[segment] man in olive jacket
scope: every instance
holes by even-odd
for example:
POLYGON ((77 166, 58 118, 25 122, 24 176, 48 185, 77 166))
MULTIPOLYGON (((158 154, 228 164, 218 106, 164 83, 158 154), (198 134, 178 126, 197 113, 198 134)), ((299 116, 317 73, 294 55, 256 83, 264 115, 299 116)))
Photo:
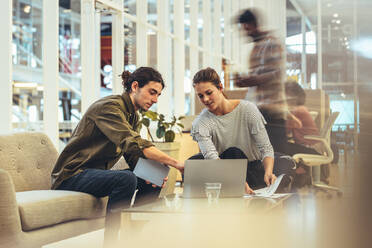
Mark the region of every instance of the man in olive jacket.
POLYGON ((60 155, 52 172, 52 189, 77 191, 91 194, 97 197, 109 196, 107 208, 106 229, 112 215, 111 210, 118 207, 123 208, 128 207, 135 190, 139 190, 137 195, 159 192, 153 186, 136 177, 132 171, 140 157, 151 159, 176 168, 183 172, 184 165, 154 147, 152 143, 141 138, 137 131, 139 118, 136 110, 148 110, 158 99, 164 87, 164 83, 160 73, 150 67, 142 67, 131 73, 124 71, 122 75, 124 90, 123 95, 113 95, 105 97, 97 101, 90 106, 75 129, 69 142, 60 155), (130 166, 130 170, 110 170, 122 155, 130 166))

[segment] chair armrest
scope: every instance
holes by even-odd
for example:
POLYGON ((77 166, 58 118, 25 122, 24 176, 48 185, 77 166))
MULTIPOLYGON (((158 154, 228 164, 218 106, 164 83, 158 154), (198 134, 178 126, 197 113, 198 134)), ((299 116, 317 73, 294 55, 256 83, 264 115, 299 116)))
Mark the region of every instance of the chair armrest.
MULTIPOLYGON (((305 139, 314 140, 320 141, 323 145, 325 150, 326 153, 327 151, 327 154, 330 154, 331 150, 331 148, 328 140, 325 138, 321 136, 315 135, 305 135, 304 137, 305 139)), ((333 153, 332 151, 332 155, 333 157, 333 153)))
POLYGON ((20 218, 16 197, 14 185, 10 175, 6 170, 0 169, 0 224, 0 238, 1 242, 0 247, 18 247, 22 239, 23 233, 22 231, 20 218))
POLYGON ((316 135, 305 135, 304 137, 305 139, 314 140, 322 141, 326 141, 323 137, 316 135))
MULTIPOLYGON (((325 152, 326 155, 322 155, 320 156, 327 156, 328 158, 328 159, 327 163, 332 161, 334 156, 333 152, 327 140, 327 139, 324 138, 320 136, 314 135, 307 135, 303 137, 306 139, 315 140, 319 141, 323 144, 325 152)), ((301 160, 303 157, 307 157, 308 160, 312 158, 315 160, 319 155, 301 154, 294 154, 293 157, 297 162, 301 160)), ((322 164, 318 164, 316 165, 320 165, 322 164)))

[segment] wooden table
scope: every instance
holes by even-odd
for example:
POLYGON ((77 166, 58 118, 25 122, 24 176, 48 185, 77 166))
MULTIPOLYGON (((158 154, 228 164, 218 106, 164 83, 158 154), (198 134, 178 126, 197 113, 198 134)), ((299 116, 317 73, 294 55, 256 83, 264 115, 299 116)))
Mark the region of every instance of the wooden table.
MULTIPOLYGON (((220 233, 228 233, 236 228, 243 230, 246 228, 253 228, 257 225, 267 222, 269 217, 275 215, 276 210, 281 211, 283 205, 294 195, 289 195, 276 199, 271 199, 254 197, 248 198, 220 198, 216 203, 209 203, 207 198, 185 199, 179 195, 175 194, 157 200, 151 203, 122 210, 121 213, 121 224, 118 239, 115 244, 105 245, 105 247, 144 247, 148 246, 157 247, 168 247, 168 243, 161 243, 158 238, 174 239, 177 244, 173 244, 173 246, 185 245, 185 247, 191 247, 196 245, 187 242, 204 242, 206 238, 209 240, 213 237, 215 232, 220 233), (245 223, 252 223, 246 227, 245 223), (195 237, 189 240, 189 236, 195 237), (241 224, 244 228, 239 227, 241 224)), ((224 235, 217 235, 217 239, 225 240, 224 235)))

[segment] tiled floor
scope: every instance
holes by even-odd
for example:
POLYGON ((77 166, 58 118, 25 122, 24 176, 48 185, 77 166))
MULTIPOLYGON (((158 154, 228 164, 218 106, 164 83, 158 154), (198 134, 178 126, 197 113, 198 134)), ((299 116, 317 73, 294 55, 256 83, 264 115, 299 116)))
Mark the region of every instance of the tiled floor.
MULTIPOLYGON (((265 215, 260 214, 247 216, 227 215, 222 216, 204 215, 199 216, 158 214, 134 228, 136 232, 129 229, 126 235, 122 235, 123 247, 215 247, 304 247, 368 247, 364 234, 368 235, 369 231, 363 222, 364 216, 361 206, 363 197, 358 194, 358 188, 355 183, 358 179, 359 166, 354 163, 354 157, 351 153, 348 157, 348 164, 344 166, 341 155, 338 167, 334 164, 331 168, 331 184, 340 185, 345 194, 341 198, 333 193, 325 193, 306 188, 299 190, 298 195, 288 202, 285 206, 265 215)), ((101 248, 103 241, 103 230, 91 233, 45 246, 44 248, 77 247, 101 248)))

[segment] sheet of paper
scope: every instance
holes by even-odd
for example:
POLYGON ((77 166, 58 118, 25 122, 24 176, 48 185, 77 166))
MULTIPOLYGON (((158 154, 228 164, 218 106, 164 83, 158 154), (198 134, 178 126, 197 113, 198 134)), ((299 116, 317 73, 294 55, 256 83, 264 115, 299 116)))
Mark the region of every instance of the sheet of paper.
POLYGON ((155 161, 141 158, 140 157, 133 172, 136 176, 142 179, 149 181, 154 184, 158 186, 162 186, 163 182, 163 179, 168 176, 169 171, 169 167, 165 165, 155 161))
POLYGON ((257 197, 265 197, 278 198, 282 196, 284 194, 274 194, 278 187, 284 175, 285 174, 283 174, 278 177, 277 178, 274 183, 269 186, 254 191, 255 193, 255 195, 245 195, 246 198, 254 196, 257 197))

